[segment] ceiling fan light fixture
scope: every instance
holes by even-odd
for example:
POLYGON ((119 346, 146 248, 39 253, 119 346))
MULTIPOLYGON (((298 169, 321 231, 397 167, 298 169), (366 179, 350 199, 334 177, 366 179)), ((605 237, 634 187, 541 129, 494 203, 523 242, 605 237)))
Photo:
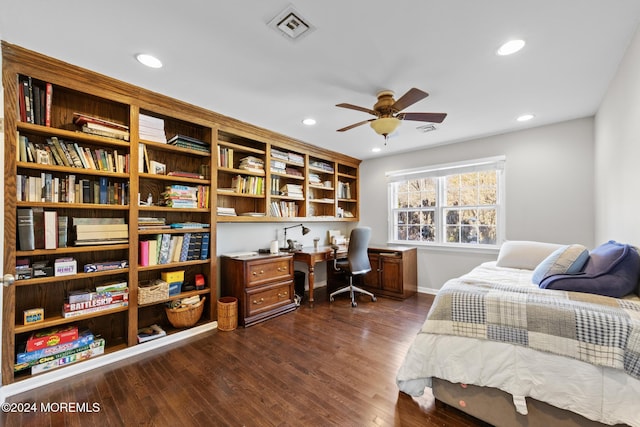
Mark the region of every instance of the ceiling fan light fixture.
POLYGON ((375 120, 371 121, 370 125, 374 130, 377 134, 384 136, 386 138, 390 134, 394 132, 400 124, 401 121, 397 118, 393 117, 382 117, 375 120))

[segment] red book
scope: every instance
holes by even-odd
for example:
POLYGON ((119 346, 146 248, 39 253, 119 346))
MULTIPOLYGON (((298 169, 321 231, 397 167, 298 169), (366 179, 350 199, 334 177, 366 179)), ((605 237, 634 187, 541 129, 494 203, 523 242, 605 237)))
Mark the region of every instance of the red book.
POLYGON ((149 264, 149 241, 139 241, 140 245, 139 262, 140 266, 148 266, 149 264))
POLYGON ((52 90, 53 92, 52 84, 47 82, 46 85, 46 92, 45 97, 46 95, 45 106, 45 125, 47 126, 51 126, 51 117, 52 95, 52 90))

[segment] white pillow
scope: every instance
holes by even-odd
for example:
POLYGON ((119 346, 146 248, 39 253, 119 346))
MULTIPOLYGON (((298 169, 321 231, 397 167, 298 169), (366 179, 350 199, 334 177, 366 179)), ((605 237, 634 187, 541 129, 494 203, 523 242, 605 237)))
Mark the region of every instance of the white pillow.
POLYGON ((559 244, 530 241, 507 241, 501 246, 496 265, 500 267, 504 267, 533 270, 552 253, 563 246, 559 244))

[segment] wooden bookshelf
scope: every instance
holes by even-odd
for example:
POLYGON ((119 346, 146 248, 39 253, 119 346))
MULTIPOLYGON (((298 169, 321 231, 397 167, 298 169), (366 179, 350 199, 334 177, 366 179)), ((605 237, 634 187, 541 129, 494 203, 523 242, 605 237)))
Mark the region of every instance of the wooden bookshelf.
POLYGON ((52 325, 76 324, 106 338, 106 354, 137 346, 137 329, 158 323, 170 334, 177 331, 168 324, 164 311, 165 301, 199 294, 206 297, 204 313, 196 325, 211 323, 216 319, 217 287, 216 224, 222 222, 327 221, 358 221, 358 171, 360 160, 324 149, 64 62, 2 41, 2 74, 4 93, 5 164, 4 177, 4 260, 5 272, 15 273, 17 260, 28 257, 29 261, 53 261, 60 257, 73 257, 78 263, 78 274, 18 280, 3 290, 2 383, 7 385, 31 376, 13 373, 17 345, 33 332, 52 325), (70 239, 67 248, 20 250, 17 231, 17 210, 27 207, 57 212, 58 216, 118 219, 128 224, 128 244, 74 246, 70 239), (158 234, 180 236, 187 232, 209 233, 209 256, 204 259, 141 267, 139 263, 139 243, 158 234), (60 314, 68 291, 93 288, 102 283, 115 280, 128 282, 129 306, 66 319, 60 314), (30 178, 50 179, 60 191, 60 182, 72 184, 76 178, 93 184, 94 192, 107 185, 110 191, 107 204, 97 199, 65 200, 58 195, 46 200, 25 199, 17 194, 18 184, 31 183, 30 178), (52 139, 77 144, 78 154, 100 152, 117 167, 91 167, 89 158, 79 158, 81 166, 26 158, 21 153, 21 136, 45 149, 52 139), (204 290, 182 292, 174 297, 138 306, 139 284, 159 278, 162 271, 185 270, 185 282, 192 282, 196 274, 202 274, 207 282, 204 290), (21 78, 31 77, 33 85, 52 88, 49 122, 32 123, 20 115, 21 78), (75 112, 101 118, 128 127, 128 140, 85 133, 73 122, 75 112), (176 208, 159 205, 167 186, 184 185, 198 188, 198 200, 207 202, 196 207, 176 208), (174 146, 140 134, 146 118, 162 122, 165 138, 181 135, 199 142, 196 146, 174 146), (193 222, 205 224, 195 230, 185 229, 137 230, 140 217, 164 218, 166 223, 193 222), (127 268, 102 273, 83 273, 83 264, 126 259, 127 268), (274 149, 294 154, 299 160, 286 160, 289 172, 271 172, 270 163, 274 149), (243 193, 229 190, 237 175, 260 181, 260 190, 243 193), (275 193, 271 179, 277 177, 284 183, 301 185, 303 198, 275 193), (293 202, 298 204, 296 216, 273 216, 269 210, 272 202, 293 202), (23 310, 44 308, 44 323, 22 325, 23 310), (316 161, 332 165, 333 172, 322 171, 322 188, 310 181, 310 174, 316 173, 316 161), (264 163, 262 171, 245 169, 241 163, 242 157, 255 157, 264 163), (351 197, 337 197, 339 180, 350 182, 351 197), (233 159, 229 164, 219 165, 221 149, 233 150, 233 159), (227 207, 244 216, 217 216, 216 207, 227 207), (354 214, 351 218, 340 217, 337 212, 348 209, 354 214), (150 196, 153 205, 140 205, 150 196), (167 172, 181 172, 187 175, 171 176, 167 172))

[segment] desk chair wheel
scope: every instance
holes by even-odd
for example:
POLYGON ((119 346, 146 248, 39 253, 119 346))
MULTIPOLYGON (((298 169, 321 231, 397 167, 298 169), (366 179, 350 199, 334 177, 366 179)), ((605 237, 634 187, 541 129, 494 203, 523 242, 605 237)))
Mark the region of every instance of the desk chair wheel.
POLYGON ((334 297, 330 296, 330 302, 333 302, 334 301, 334 297))
POLYGON ((353 307, 357 307, 357 303, 354 301, 352 301, 351 306, 353 307))
POLYGON ((372 296, 372 302, 376 302, 377 300, 378 299, 374 296, 372 296))

